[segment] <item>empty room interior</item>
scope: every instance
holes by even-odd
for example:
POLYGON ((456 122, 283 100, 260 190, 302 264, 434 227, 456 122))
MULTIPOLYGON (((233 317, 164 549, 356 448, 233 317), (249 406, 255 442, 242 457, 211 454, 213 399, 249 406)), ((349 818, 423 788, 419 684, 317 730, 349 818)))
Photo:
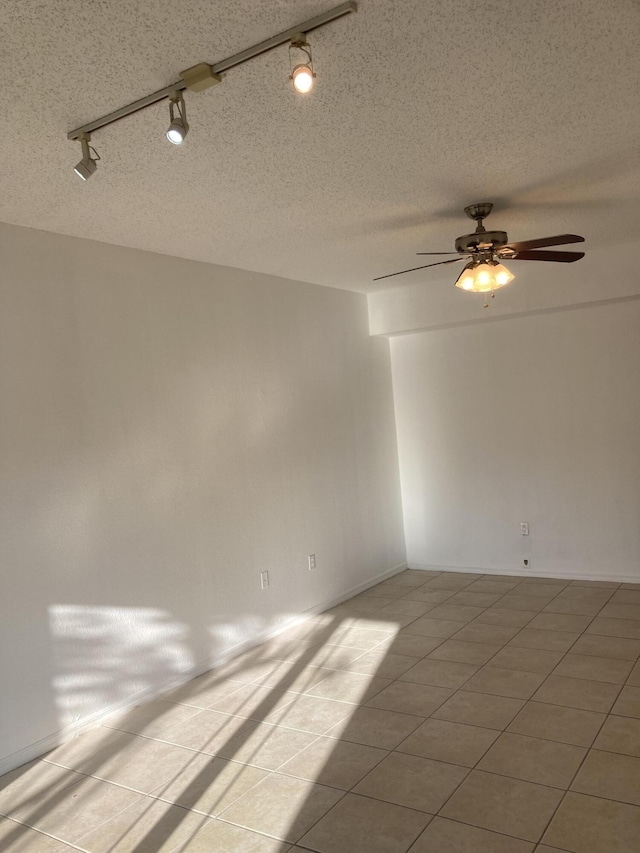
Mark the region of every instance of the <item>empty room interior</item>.
POLYGON ((0 852, 13 853, 639 853, 640 830, 640 5, 634 1, 320 0, 129 2, 7 0, 0 13, 4 63, 0 214, 0 852))

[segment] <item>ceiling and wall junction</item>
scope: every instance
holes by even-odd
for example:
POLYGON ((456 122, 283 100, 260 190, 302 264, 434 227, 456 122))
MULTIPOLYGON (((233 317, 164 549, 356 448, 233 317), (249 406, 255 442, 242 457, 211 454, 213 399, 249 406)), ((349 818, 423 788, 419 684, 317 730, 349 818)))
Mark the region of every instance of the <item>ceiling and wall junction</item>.
MULTIPOLYGON (((318 78, 311 96, 297 97, 290 84, 286 47, 238 68, 213 90, 187 98, 191 135, 179 151, 166 141, 166 102, 96 133, 93 140, 103 159, 98 173, 86 187, 72 175, 79 147, 65 138, 69 130, 175 80, 178 71, 198 62, 218 60, 335 5, 314 0, 282 0, 266 3, 187 0, 178 6, 157 0, 141 5, 126 2, 43 4, 28 0, 3 7, 3 114, 6 128, 0 165, 0 221, 364 292, 390 286, 372 277, 411 266, 417 250, 448 250, 468 225, 461 208, 472 201, 494 200, 493 227, 506 229, 513 240, 571 231, 587 237, 587 250, 635 239, 640 219, 640 167, 637 153, 640 16, 633 0, 516 3, 499 0, 426 3, 421 0, 361 0, 358 12, 310 35, 318 78)), ((391 283, 394 288, 424 281, 432 288, 451 282, 452 272, 446 267, 391 283)))

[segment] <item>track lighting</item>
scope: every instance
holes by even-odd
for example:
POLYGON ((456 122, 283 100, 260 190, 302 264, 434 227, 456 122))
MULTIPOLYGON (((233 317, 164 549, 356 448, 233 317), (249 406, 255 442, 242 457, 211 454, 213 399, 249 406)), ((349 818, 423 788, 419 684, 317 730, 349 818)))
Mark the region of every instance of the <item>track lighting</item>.
POLYGON ((83 181, 87 181, 97 169, 97 162, 100 158, 96 150, 89 144, 92 137, 87 133, 82 133, 78 138, 81 143, 82 157, 81 161, 74 167, 74 171, 83 181), (90 156, 92 151, 95 157, 90 156))
POLYGON ((291 69, 290 78, 296 91, 301 94, 305 94, 311 91, 313 87, 316 75, 313 69, 313 63, 310 45, 308 43, 304 33, 297 33, 292 37, 289 49, 290 65, 291 69), (298 51, 302 53, 303 62, 293 65, 293 56, 292 51, 298 51))
POLYGON ((181 145, 189 131, 189 127, 186 116, 186 107, 183 96, 181 92, 176 92, 170 99, 170 125, 166 133, 167 138, 173 145, 181 145))
POLYGON ((357 11, 357 3, 353 0, 346 0, 337 6, 226 58, 212 65, 206 62, 201 62, 179 73, 180 79, 166 86, 70 131, 67 135, 68 140, 80 140, 82 147, 82 159, 75 168, 75 172, 85 181, 96 171, 99 156, 89 144, 90 134, 162 101, 169 99, 170 115, 170 125, 166 132, 167 139, 174 145, 181 145, 189 130, 183 93, 184 89, 197 94, 222 81, 227 72, 269 52, 275 48, 289 45, 290 78, 296 91, 303 94, 311 91, 316 76, 310 47, 307 41, 306 34, 357 11))

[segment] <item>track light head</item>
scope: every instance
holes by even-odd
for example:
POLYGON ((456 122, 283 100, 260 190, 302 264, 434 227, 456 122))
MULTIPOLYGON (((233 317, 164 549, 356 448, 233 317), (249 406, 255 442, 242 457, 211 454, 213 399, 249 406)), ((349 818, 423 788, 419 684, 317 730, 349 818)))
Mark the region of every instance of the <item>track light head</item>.
POLYGON ((173 145, 180 145, 184 140, 188 132, 189 128, 188 124, 179 118, 175 118, 171 123, 166 133, 167 138, 173 145))
POLYGON ((305 64, 300 64, 293 69, 291 77, 295 90, 301 94, 306 94, 313 88, 314 76, 315 76, 309 66, 305 64))
POLYGON ((186 107, 182 93, 177 93, 170 98, 170 125, 166 133, 167 138, 173 145, 181 145, 189 131, 189 127, 186 116, 186 107))
POLYGON ((311 48, 307 41, 304 33, 298 33, 292 37, 289 49, 290 66, 291 68, 290 78, 296 91, 301 94, 307 94, 313 87, 316 75, 313 68, 313 64, 311 48), (304 61, 293 66, 293 56, 292 51, 297 52, 297 57, 306 61, 304 61))
POLYGON ((97 164, 95 160, 91 158, 85 159, 83 158, 74 168, 74 172, 84 181, 88 180, 97 168, 97 164))
POLYGON ((82 153, 82 160, 74 167, 74 171, 83 181, 87 181, 95 172, 97 168, 97 162, 100 158, 98 154, 93 147, 89 144, 91 139, 90 135, 86 133, 82 133, 77 137, 81 143, 82 153), (96 156, 92 157, 92 152, 96 156))

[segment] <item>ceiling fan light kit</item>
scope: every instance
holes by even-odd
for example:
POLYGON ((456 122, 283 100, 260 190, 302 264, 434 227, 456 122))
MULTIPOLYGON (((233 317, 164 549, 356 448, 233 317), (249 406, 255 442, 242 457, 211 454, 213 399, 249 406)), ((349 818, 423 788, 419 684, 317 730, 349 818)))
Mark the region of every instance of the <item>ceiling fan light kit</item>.
POLYGON ((455 286, 467 291, 481 293, 491 292, 510 283, 514 279, 514 275, 505 267, 497 261, 472 261, 468 263, 455 283, 455 286))
POLYGON ((357 3, 349 0, 291 29, 263 41, 213 65, 199 63, 181 72, 178 81, 69 132, 66 137, 70 140, 80 141, 82 148, 82 159, 74 170, 85 182, 96 170, 98 155, 94 148, 89 148, 90 134, 155 104, 168 99, 170 103, 170 127, 165 134, 171 143, 180 146, 189 131, 183 94, 186 89, 197 94, 222 81, 225 72, 285 44, 289 44, 290 68, 290 79, 296 92, 306 94, 312 90, 316 76, 311 51, 306 34, 357 11, 357 3), (292 66, 293 53, 301 57, 302 61, 292 66))
MULTIPOLYGON (((500 262, 521 260, 572 263, 584 257, 584 252, 552 251, 535 251, 547 247, 584 242, 584 238, 578 235, 567 234, 521 242, 509 242, 507 233, 503 231, 488 231, 482 222, 491 212, 493 205, 490 201, 470 205, 464 208, 465 214, 478 223, 475 232, 458 237, 455 241, 455 250, 460 256, 378 277, 374 281, 380 280, 431 267, 467 259, 467 263, 454 285, 465 291, 485 294, 484 308, 488 308, 487 295, 512 282, 515 276, 500 262)), ((445 252, 418 252, 417 255, 432 255, 455 254, 445 252)))

